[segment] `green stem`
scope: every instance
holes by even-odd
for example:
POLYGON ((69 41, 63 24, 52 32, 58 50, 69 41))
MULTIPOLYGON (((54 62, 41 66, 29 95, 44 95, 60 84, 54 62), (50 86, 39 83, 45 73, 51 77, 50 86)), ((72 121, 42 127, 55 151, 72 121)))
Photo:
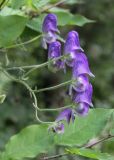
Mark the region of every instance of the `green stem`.
POLYGON ((37 40, 41 37, 42 37, 42 35, 38 35, 40 36, 37 36, 32 39, 25 42, 13 45, 6 47, 4 48, 7 49, 14 48, 27 44, 31 43, 37 40))
POLYGON ((35 90, 33 91, 37 93, 45 91, 52 90, 65 86, 68 84, 70 84, 75 80, 68 80, 68 81, 61 83, 55 86, 50 87, 37 90, 35 90))
POLYGON ((37 103, 37 99, 35 93, 34 92, 28 84, 22 80, 16 78, 11 75, 6 71, 5 70, 1 70, 8 78, 25 86, 29 92, 30 92, 34 99, 34 101, 33 105, 35 109, 35 114, 36 118, 38 121, 38 122, 47 124, 51 124, 54 122, 45 122, 40 120, 38 116, 38 111, 59 111, 64 109, 67 108, 71 107, 71 105, 66 106, 59 108, 46 109, 48 108, 44 109, 42 109, 38 107, 37 103))
POLYGON ((50 109, 52 108, 48 109, 46 108, 44 109, 40 109, 40 111, 50 111, 48 112, 53 111, 58 111, 68 108, 70 108, 72 105, 73 104, 62 107, 58 108, 54 108, 50 109))
POLYGON ((35 94, 28 84, 23 81, 19 79, 17 79, 9 74, 9 73, 4 70, 1 71, 9 78, 14 81, 22 84, 26 87, 33 97, 34 98, 34 102, 33 105, 35 109, 35 114, 36 118, 38 121, 38 122, 46 124, 51 124, 54 122, 45 122, 39 119, 38 114, 38 110, 40 110, 40 108, 38 108, 36 95, 35 94))
POLYGON ((47 66, 48 64, 60 59, 67 59, 69 55, 63 55, 57 58, 53 59, 52 59, 48 61, 38 65, 32 65, 26 66, 12 67, 7 67, 6 70, 12 70, 25 69, 31 69, 26 73, 25 73, 24 77, 25 77, 35 70, 43 67, 47 66))

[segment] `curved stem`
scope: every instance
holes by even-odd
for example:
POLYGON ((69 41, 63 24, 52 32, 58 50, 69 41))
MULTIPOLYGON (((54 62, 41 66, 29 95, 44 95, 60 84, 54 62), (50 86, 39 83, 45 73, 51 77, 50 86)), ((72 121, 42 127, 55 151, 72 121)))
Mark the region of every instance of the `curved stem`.
POLYGON ((25 42, 13 45, 6 47, 4 48, 7 49, 14 48, 27 44, 31 43, 37 40, 41 37, 42 37, 42 35, 38 35, 40 36, 37 36, 32 39, 25 42))
POLYGON ((51 124, 54 122, 45 122, 39 119, 38 114, 38 110, 40 110, 40 108, 38 108, 37 103, 37 99, 35 94, 28 84, 23 81, 19 79, 17 79, 9 74, 9 73, 4 70, 2 70, 3 73, 12 80, 19 83, 23 84, 28 90, 31 94, 33 96, 34 100, 33 106, 35 107, 35 112, 36 120, 37 118, 38 122, 47 124, 51 124))
POLYGON ((54 86, 50 87, 37 90, 35 90, 33 91, 37 93, 45 91, 52 90, 65 86, 68 84, 70 84, 74 81, 73 80, 69 80, 67 81, 54 86))

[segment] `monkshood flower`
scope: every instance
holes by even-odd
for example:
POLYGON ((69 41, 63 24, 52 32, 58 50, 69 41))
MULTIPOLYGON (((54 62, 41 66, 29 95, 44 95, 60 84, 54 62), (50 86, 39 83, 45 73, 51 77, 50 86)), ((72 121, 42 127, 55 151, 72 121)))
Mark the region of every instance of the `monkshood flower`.
POLYGON ((83 74, 81 75, 80 75, 77 77, 74 76, 76 75, 72 75, 75 77, 72 77, 73 80, 76 80, 70 85, 69 90, 69 95, 72 95, 72 90, 76 91, 77 92, 84 92, 89 84, 89 80, 87 75, 83 74))
POLYGON ((79 52, 77 53, 76 53, 73 67, 73 77, 77 77, 84 74, 84 75, 88 75, 92 77, 95 77, 92 73, 89 68, 88 60, 86 56, 83 52, 79 52))
POLYGON ((77 105, 78 103, 78 107, 76 108, 76 112, 81 115, 86 115, 88 113, 89 107, 89 106, 93 107, 92 101, 92 97, 93 89, 91 84, 90 84, 85 88, 87 89, 83 92, 75 92, 73 99, 73 100, 77 105))
POLYGON ((79 36, 77 32, 76 31, 72 31, 70 32, 69 32, 66 38, 65 44, 64 47, 64 54, 69 54, 70 56, 69 60, 66 60, 67 65, 71 67, 73 66, 74 60, 76 57, 77 50, 79 53, 79 51, 83 51, 83 50, 80 46, 79 36))
POLYGON ((75 119, 75 115, 73 110, 69 108, 68 108, 64 110, 63 110, 56 119, 54 124, 53 125, 49 127, 49 131, 51 129, 55 132, 60 134, 61 132, 61 134, 64 133, 64 124, 61 122, 65 121, 69 124, 72 119, 73 123, 75 119))
POLYGON ((51 60, 51 59, 54 60, 53 62, 49 64, 49 68, 53 71, 57 71, 57 70, 65 68, 64 67, 64 62, 60 59, 57 60, 57 57, 58 59, 61 55, 61 43, 57 41, 56 42, 52 42, 49 46, 48 55, 48 59, 51 60))
POLYGON ((76 109, 76 113, 82 116, 84 116, 88 114, 89 109, 89 105, 86 103, 79 103, 76 109))
POLYGON ((59 134, 63 134, 64 132, 64 124, 62 123, 56 123, 56 122, 48 128, 49 132, 51 130, 55 133, 59 134))
POLYGON ((56 32, 60 32, 59 31, 57 27, 57 18, 55 14, 50 13, 50 14, 47 15, 44 19, 42 27, 43 36, 42 43, 43 48, 47 49, 47 44, 49 44, 56 41, 57 37, 57 36, 56 32))
POLYGON ((92 98, 93 88, 91 84, 89 84, 84 92, 76 92, 76 94, 75 94, 73 99, 75 103, 83 103, 81 102, 86 103, 89 104, 87 105, 93 106, 92 102, 92 98))

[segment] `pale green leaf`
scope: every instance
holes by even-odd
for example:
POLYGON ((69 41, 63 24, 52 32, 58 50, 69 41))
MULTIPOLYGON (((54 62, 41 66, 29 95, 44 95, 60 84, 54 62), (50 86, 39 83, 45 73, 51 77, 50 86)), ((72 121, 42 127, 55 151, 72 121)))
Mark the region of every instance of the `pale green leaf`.
POLYGON ((5 47, 12 43, 14 41, 20 36, 24 29, 27 22, 27 18, 20 16, 14 15, 10 15, 12 16, 0 16, 0 47, 5 47))
POLYGON ((1 105, 4 101, 6 97, 6 96, 7 95, 4 94, 0 95, 0 103, 1 105))
POLYGON ((110 155, 106 153, 101 153, 101 152, 97 150, 88 149, 84 149, 70 148, 72 149, 67 149, 67 152, 71 154, 74 154, 86 157, 98 160, 113 160, 114 159, 113 156, 110 155))

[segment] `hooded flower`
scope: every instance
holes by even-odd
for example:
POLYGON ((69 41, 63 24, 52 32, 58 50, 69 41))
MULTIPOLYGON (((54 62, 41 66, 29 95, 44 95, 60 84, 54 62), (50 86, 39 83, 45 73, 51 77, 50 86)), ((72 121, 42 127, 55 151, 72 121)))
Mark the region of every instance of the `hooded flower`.
POLYGON ((92 77, 94 77, 94 76, 90 70, 89 67, 88 61, 86 55, 82 52, 78 53, 80 52, 76 53, 75 58, 73 69, 73 77, 78 77, 80 75, 84 75, 82 74, 88 75, 92 77))
POLYGON ((85 103, 89 105, 89 106, 93 106, 92 101, 92 97, 93 89, 91 84, 89 84, 84 92, 76 92, 73 99, 75 103, 79 104, 80 103, 85 103))
POLYGON ((74 121, 75 118, 73 110, 69 108, 66 109, 60 113, 56 120, 56 122, 63 121, 61 120, 66 120, 68 124, 69 122, 70 124, 70 120, 74 121))
POLYGON ((87 114, 89 110, 89 105, 86 103, 79 103, 76 109, 76 113, 82 116, 88 115, 87 114))
POLYGON ((73 62, 76 57, 77 50, 79 53, 79 51, 83 51, 83 50, 80 46, 79 37, 78 33, 76 31, 72 31, 68 33, 65 44, 64 49, 64 54, 69 54, 70 55, 70 59, 66 61, 67 65, 71 67, 73 66, 73 62))
POLYGON ((57 28, 57 18, 55 14, 50 13, 50 14, 47 15, 44 19, 42 27, 43 34, 43 38, 42 43, 43 48, 47 49, 47 42, 49 44, 56 41, 57 37, 56 32, 60 32, 59 31, 57 28))
POLYGON ((51 62, 53 63, 50 63, 49 67, 56 71, 57 70, 62 69, 60 68, 64 68, 64 62, 60 59, 56 60, 58 58, 61 56, 61 46, 60 42, 56 41, 57 42, 52 42, 49 46, 48 55, 48 59, 53 59, 54 60, 55 59, 55 61, 51 62))
POLYGON ((63 110, 56 119, 53 125, 48 128, 48 129, 53 131, 54 132, 58 133, 59 134, 63 134, 64 132, 64 124, 61 122, 65 121, 69 124, 71 120, 74 122, 75 117, 74 113, 75 115, 75 113, 72 109, 68 108, 64 110, 63 110))
POLYGON ((73 87, 71 88, 78 92, 84 92, 89 84, 89 81, 88 76, 84 75, 80 75, 77 77, 73 77, 74 80, 76 80, 76 82, 72 83, 71 87, 73 87))

